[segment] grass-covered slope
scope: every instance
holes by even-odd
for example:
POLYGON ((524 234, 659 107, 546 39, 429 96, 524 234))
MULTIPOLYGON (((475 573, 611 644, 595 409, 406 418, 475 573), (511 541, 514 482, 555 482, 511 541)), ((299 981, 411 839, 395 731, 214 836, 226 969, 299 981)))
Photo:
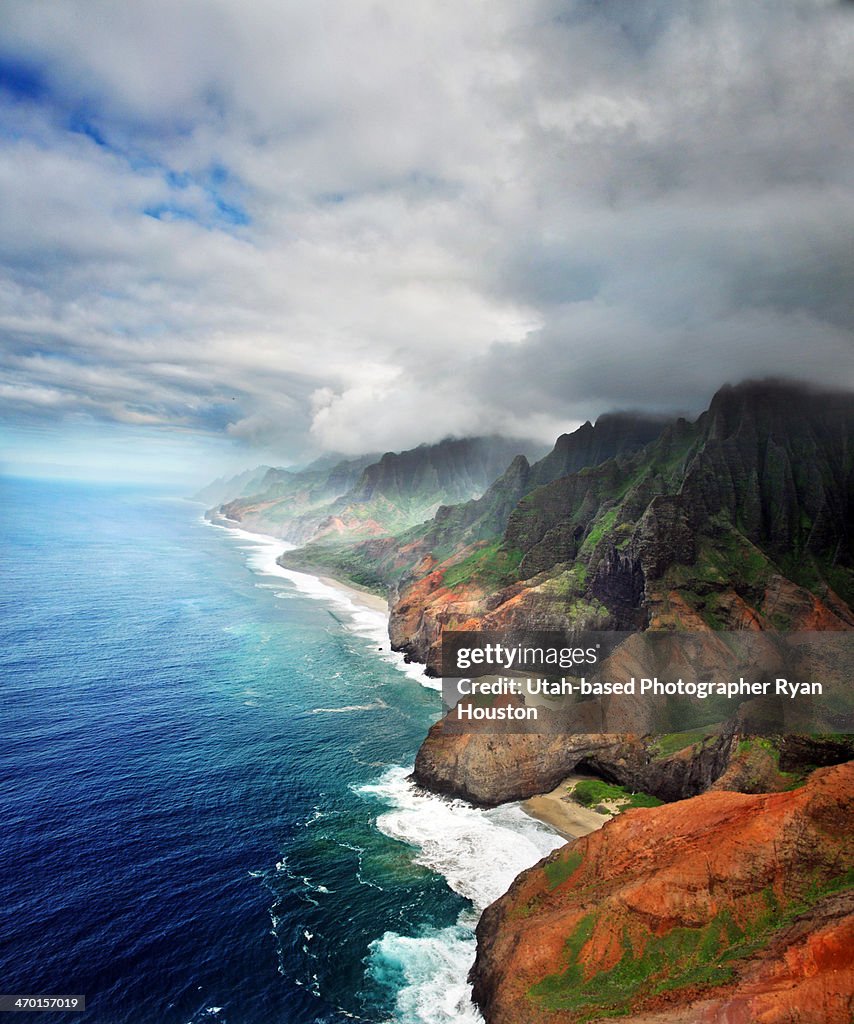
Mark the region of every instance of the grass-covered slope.
POLYGON ((439 640, 441 622, 461 620, 497 629, 507 625, 572 626, 636 629, 650 625, 681 628, 850 628, 854 622, 854 400, 851 395, 821 394, 778 382, 723 388, 697 422, 677 421, 646 447, 560 477, 527 493, 515 505, 501 539, 480 541, 444 560, 428 558, 400 584, 397 640, 415 656, 427 661, 439 640))
POLYGON ((242 523, 246 528, 288 538, 299 533, 300 521, 333 501, 353 486, 367 465, 376 459, 376 455, 366 455, 353 459, 327 458, 320 459, 299 470, 271 469, 228 499, 222 499, 210 510, 209 515, 220 516, 242 523))
MULTIPOLYGON (((520 452, 531 447, 529 443, 497 437, 450 439, 409 450, 312 467, 293 478, 283 477, 271 481, 264 492, 222 506, 222 513, 261 531, 273 533, 297 543, 316 542, 328 548, 348 547, 360 541, 383 537, 395 537, 430 518, 442 504, 469 499, 482 493, 520 452)), ((323 555, 327 562, 332 558, 328 550, 323 555)))
MULTIPOLYGON (((351 531, 339 539, 329 533, 288 557, 289 565, 317 565, 361 582, 369 579, 377 586, 395 584, 405 576, 422 576, 438 563, 456 559, 466 560, 473 546, 486 545, 489 549, 499 544, 509 521, 520 500, 537 488, 584 467, 596 465, 615 456, 637 451, 660 435, 666 421, 633 414, 602 415, 594 424, 586 423, 571 434, 563 434, 545 456, 531 465, 525 455, 517 455, 478 497, 456 504, 445 503, 434 509, 423 505, 417 510, 424 520, 409 528, 389 530, 394 539, 373 538, 362 541, 351 531)), ((482 560, 486 583, 495 588, 517 577, 518 559, 508 576, 504 566, 489 565, 487 553, 462 568, 452 570, 452 578, 461 583, 476 567, 475 562, 482 560)), ((499 556, 499 563, 511 563, 515 556, 499 556)), ((371 505, 367 503, 358 514, 364 516, 371 505)), ((359 489, 362 502, 366 492, 359 489)))
POLYGON ((848 1024, 854 978, 849 946, 854 935, 854 856, 841 822, 850 820, 854 795, 854 763, 816 771, 805 785, 789 792, 755 795, 719 791, 661 807, 626 811, 599 830, 571 843, 519 877, 507 893, 486 910, 477 928, 478 952, 472 975, 475 996, 489 1024, 569 1024, 627 1016, 640 1021, 648 1011, 660 1022, 745 1020, 781 1024, 794 1020, 827 1024, 848 1024))
POLYGON ((277 474, 288 475, 288 470, 274 468, 263 465, 242 472, 230 477, 224 476, 213 481, 192 495, 191 500, 202 502, 209 506, 221 504, 243 496, 251 495, 265 488, 265 482, 271 474, 277 474))

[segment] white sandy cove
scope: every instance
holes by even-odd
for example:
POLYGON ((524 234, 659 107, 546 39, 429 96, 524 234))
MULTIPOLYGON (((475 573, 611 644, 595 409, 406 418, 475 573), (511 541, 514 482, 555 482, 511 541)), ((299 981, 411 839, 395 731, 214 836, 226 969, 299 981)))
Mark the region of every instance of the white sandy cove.
MULTIPOLYGON (((435 795, 416 786, 410 779, 411 767, 396 766, 386 770, 376 782, 358 787, 356 793, 381 805, 375 825, 384 834, 416 849, 415 861, 443 876, 451 889, 472 903, 474 909, 463 912, 455 926, 427 930, 411 936, 388 931, 371 944, 367 970, 378 977, 402 976, 405 982, 398 993, 395 1024, 482 1024, 482 1018, 472 1003, 467 975, 475 954, 474 930, 480 911, 505 892, 516 876, 566 840, 547 825, 532 818, 516 803, 489 810, 478 809, 464 802, 435 795)), ((434 690, 440 689, 440 682, 426 676, 419 665, 406 663, 402 654, 391 651, 388 636, 388 612, 377 605, 377 599, 335 581, 280 567, 275 559, 295 546, 271 537, 220 524, 208 524, 227 531, 241 541, 250 568, 260 575, 286 579, 304 595, 328 603, 342 618, 342 626, 376 643, 378 655, 421 685, 434 690)))

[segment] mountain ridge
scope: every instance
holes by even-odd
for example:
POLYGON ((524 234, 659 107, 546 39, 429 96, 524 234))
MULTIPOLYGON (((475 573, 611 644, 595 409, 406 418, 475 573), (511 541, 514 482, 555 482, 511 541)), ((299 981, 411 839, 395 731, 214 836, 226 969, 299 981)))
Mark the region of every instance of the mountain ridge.
POLYGON ((667 421, 663 418, 630 413, 603 414, 594 424, 587 422, 573 432, 561 435, 551 450, 533 464, 523 455, 517 455, 481 495, 459 504, 440 504, 432 518, 394 537, 378 537, 349 545, 345 550, 332 551, 308 545, 302 553, 289 552, 285 560, 292 567, 320 566, 326 571, 340 574, 377 589, 396 584, 405 576, 424 575, 436 564, 455 555, 465 554, 470 546, 501 536, 512 512, 522 497, 538 486, 576 469, 627 451, 634 451, 659 435, 667 421))
MULTIPOLYGON (((720 388, 700 417, 665 421, 612 413, 559 438, 549 453, 533 463, 517 453, 476 498, 436 507, 431 519, 406 525, 406 501, 437 489, 429 458, 386 454, 361 470, 346 494, 303 515, 312 542, 279 558, 281 564, 349 579, 389 594, 391 645, 438 676, 444 629, 587 631, 854 630, 854 395, 775 381, 750 381, 720 388), (418 471, 397 474, 413 458, 418 471)), ((838 999, 839 951, 854 933, 851 881, 837 856, 840 807, 851 808, 854 766, 815 772, 815 765, 837 765, 854 755, 851 737, 746 737, 733 720, 697 735, 546 735, 489 729, 453 730, 445 717, 434 724, 416 755, 414 781, 431 790, 489 807, 548 791, 577 770, 669 802, 664 808, 632 811, 524 873, 478 925, 478 958, 473 974, 475 996, 489 1024, 569 1024, 632 1011, 649 1024, 681 1024, 685 1019, 744 1024, 761 1011, 763 1021, 785 1024, 773 1002, 780 983, 796 994, 800 1019, 814 1023, 843 1020, 852 1007, 838 999), (816 866, 788 829, 817 837, 824 890, 799 913, 816 866), (680 867, 681 849, 698 858, 724 855, 705 887, 680 867), (603 917, 588 920, 595 906, 566 910, 563 900, 608 891, 614 896, 603 917), (639 848, 647 866, 639 876, 617 856, 622 838, 639 848), (756 941, 751 955, 727 959, 727 944, 756 941), (758 811, 777 814, 773 828, 750 832, 758 811), (725 829, 716 847, 699 806, 725 829), (750 865, 758 858, 764 874, 751 881, 750 865)))
POLYGON ((854 402, 849 394, 807 392, 792 385, 753 382, 720 393, 693 424, 679 418, 644 448, 558 478, 526 494, 511 512, 501 541, 475 547, 463 558, 428 562, 399 582, 392 607, 391 634, 395 645, 436 672, 441 628, 499 628, 607 629, 670 628, 689 621, 715 629, 755 626, 849 628, 854 624, 854 402))
MULTIPOLYGON (((306 557, 334 559, 334 549, 352 547, 360 541, 395 537, 431 518, 443 503, 467 499, 482 493, 517 455, 520 449, 537 447, 528 442, 492 436, 457 439, 449 438, 440 442, 363 460, 359 472, 348 479, 346 488, 326 501, 295 515, 290 514, 276 523, 282 537, 303 546, 313 546, 306 557)), ((275 499, 268 503, 258 502, 257 526, 271 525, 280 502, 275 499)), ((244 518, 247 510, 238 503, 223 511, 232 518, 244 518)))

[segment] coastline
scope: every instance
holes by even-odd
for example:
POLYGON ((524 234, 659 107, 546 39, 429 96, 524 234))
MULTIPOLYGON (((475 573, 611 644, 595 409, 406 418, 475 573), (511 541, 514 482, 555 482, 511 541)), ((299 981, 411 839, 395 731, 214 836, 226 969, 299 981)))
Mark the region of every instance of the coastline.
MULTIPOLYGON (((318 567, 316 572, 311 566, 296 568, 280 566, 285 571, 315 579, 325 585, 342 593, 355 604, 373 612, 381 612, 388 616, 389 609, 387 599, 373 591, 354 582, 339 579, 318 567)), ((202 519, 210 525, 230 530, 238 531, 248 537, 280 544, 284 547, 283 552, 295 549, 295 545, 275 535, 247 529, 240 521, 216 514, 209 517, 206 512, 202 519)))
MULTIPOLYGON (((531 819, 545 825, 558 836, 569 841, 597 830, 614 815, 604 815, 592 809, 582 807, 573 801, 565 799, 566 785, 579 780, 580 776, 569 775, 552 791, 535 795, 518 803, 519 808, 531 819)), ((321 571, 312 572, 310 567, 295 569, 281 565, 276 557, 276 566, 283 575, 300 576, 317 582, 342 596, 355 607, 374 614, 382 614, 386 630, 390 608, 387 599, 351 581, 344 581, 321 571)), ((208 524, 240 533, 246 537, 283 546, 285 551, 292 550, 295 546, 281 538, 248 530, 238 521, 222 516, 204 517, 208 524)), ((413 664, 406 674, 413 676, 413 667, 421 675, 421 667, 413 664)), ((419 679, 420 684, 424 686, 424 679, 419 679)))
MULTIPOLYGON (((546 825, 553 833, 568 842, 581 837, 597 830, 613 817, 613 813, 603 814, 591 808, 585 808, 566 796, 566 786, 581 780, 582 776, 571 774, 564 779, 551 791, 534 795, 523 801, 511 802, 505 806, 517 806, 528 817, 542 825, 546 825)), ((372 612, 382 612, 387 625, 389 611, 388 601, 373 592, 354 583, 345 582, 335 577, 309 571, 305 569, 288 569, 287 571, 307 576, 341 593, 354 604, 372 612)))
MULTIPOLYGON (((590 833, 601 827, 612 815, 604 815, 592 809, 585 808, 565 798, 566 785, 579 780, 580 776, 569 775, 552 791, 535 795, 518 803, 519 808, 531 819, 545 825, 558 836, 569 841, 590 833)), ((321 571, 312 572, 310 567, 294 569, 280 565, 277 555, 275 565, 283 575, 298 576, 314 581, 342 596, 356 607, 374 614, 382 614, 386 630, 390 608, 387 599, 351 581, 344 581, 321 571)), ((211 525, 240 533, 250 539, 282 545, 285 551, 292 550, 295 546, 281 538, 248 530, 238 521, 222 516, 204 517, 204 521, 211 525)), ((413 664, 406 674, 413 676, 412 667, 421 675, 421 667, 413 664)))
POLYGON ((316 578, 324 584, 345 594, 354 604, 361 605, 368 610, 381 612, 388 617, 389 610, 388 600, 375 593, 352 582, 346 582, 331 576, 294 569, 288 571, 297 572, 316 578))
MULTIPOLYGON (((359 795, 371 802, 374 827, 384 835, 412 848, 413 861, 442 877, 449 888, 470 903, 454 924, 411 935, 406 927, 384 933, 372 942, 368 956, 375 970, 384 971, 388 963, 405 964, 406 980, 398 994, 398 1007, 416 1008, 416 1020, 448 1024, 477 1024, 483 1020, 472 1002, 468 973, 475 956, 474 926, 485 908, 506 892, 519 874, 571 839, 602 826, 607 817, 562 801, 559 791, 485 810, 420 788, 413 782, 411 764, 387 764, 378 778, 358 786, 359 795), (435 1005, 441 998, 448 1003, 446 1012, 435 1018, 435 1005), (495 856, 502 866, 496 871, 495 856)), ((391 651, 388 638, 389 603, 376 595, 327 575, 283 567, 277 559, 294 546, 280 538, 248 531, 240 524, 219 517, 202 521, 232 535, 254 573, 286 579, 305 596, 329 604, 343 627, 373 642, 375 655, 426 689, 439 689, 437 680, 425 677, 422 664, 407 663, 403 654, 391 651)))
POLYGON ((561 781, 557 787, 547 793, 537 794, 519 803, 522 810, 531 817, 548 825, 568 841, 574 840, 597 830, 613 817, 613 813, 603 814, 591 808, 584 807, 565 795, 567 786, 582 779, 582 776, 571 774, 561 781))

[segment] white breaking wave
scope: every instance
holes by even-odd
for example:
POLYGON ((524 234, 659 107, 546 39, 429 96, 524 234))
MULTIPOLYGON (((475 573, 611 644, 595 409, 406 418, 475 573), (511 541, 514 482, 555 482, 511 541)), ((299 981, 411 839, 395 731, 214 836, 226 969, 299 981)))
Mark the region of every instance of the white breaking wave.
POLYGON ((451 800, 421 789, 410 778, 411 768, 393 767, 385 772, 378 782, 357 787, 358 793, 376 798, 389 808, 377 817, 377 827, 385 834, 417 849, 416 862, 444 876, 451 888, 481 910, 504 893, 519 873, 565 842, 549 828, 528 816, 516 803, 485 810, 477 808, 461 800, 451 800))
POLYGON ((339 615, 343 615, 342 625, 355 634, 371 641, 376 645, 378 656, 427 689, 441 690, 441 682, 425 675, 423 666, 415 663, 407 663, 403 654, 391 650, 388 635, 388 614, 380 610, 369 608, 353 600, 348 592, 325 582, 314 575, 284 568, 277 563, 277 558, 286 551, 295 549, 295 545, 282 540, 244 530, 237 526, 225 526, 200 519, 205 524, 227 532, 250 546, 241 545, 250 568, 258 574, 277 577, 288 580, 299 592, 310 598, 323 601, 333 607, 339 615))
MULTIPOLYGON (((385 808, 376 820, 379 831, 416 849, 415 862, 443 876, 450 888, 472 903, 474 909, 463 911, 455 925, 410 936, 388 931, 370 945, 368 972, 378 983, 396 992, 395 1024, 483 1024, 483 1019, 472 1002, 467 976, 476 952, 474 930, 480 912, 507 890, 517 875, 566 841, 551 829, 527 816, 516 803, 485 810, 421 790, 408 778, 412 769, 396 766, 387 770, 377 782, 357 787, 357 794, 380 801, 385 808)), ((356 603, 349 594, 309 574, 285 569, 276 563, 280 554, 295 547, 284 541, 232 527, 211 524, 241 539, 248 565, 258 574, 286 579, 303 595, 329 603, 338 614, 344 627, 376 644, 378 656, 426 688, 441 690, 441 682, 425 676, 422 666, 406 663, 403 655, 389 650, 387 614, 356 603)), ((369 709, 356 707, 314 709, 316 713, 369 709)), ((307 888, 319 893, 328 891, 305 880, 307 888)))
POLYGON ((309 713, 313 714, 328 713, 344 713, 356 711, 365 711, 386 709, 388 706, 383 700, 378 698, 370 704, 354 705, 349 705, 338 707, 327 707, 311 709, 309 713))
POLYGON ((466 979, 476 953, 474 929, 480 912, 507 890, 518 874, 564 843, 563 839, 512 804, 488 810, 478 809, 460 800, 450 800, 418 788, 409 777, 411 769, 396 767, 387 770, 376 783, 357 787, 357 793, 380 800, 387 809, 377 817, 377 826, 383 833, 416 848, 416 862, 442 875, 453 890, 473 903, 476 912, 463 911, 456 925, 410 937, 389 931, 370 945, 369 974, 381 984, 397 987, 396 1024, 477 1024, 483 1020, 471 1001, 471 990, 466 979))
POLYGON ((476 946, 472 922, 435 930, 422 936, 410 937, 388 932, 370 945, 369 974, 384 987, 397 989, 395 1021, 399 1024, 483 1024, 483 1018, 471 1001, 471 991, 466 979, 467 970, 474 959, 476 946))

